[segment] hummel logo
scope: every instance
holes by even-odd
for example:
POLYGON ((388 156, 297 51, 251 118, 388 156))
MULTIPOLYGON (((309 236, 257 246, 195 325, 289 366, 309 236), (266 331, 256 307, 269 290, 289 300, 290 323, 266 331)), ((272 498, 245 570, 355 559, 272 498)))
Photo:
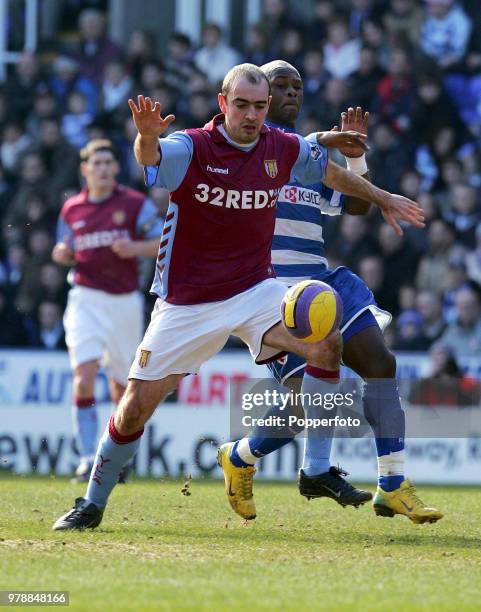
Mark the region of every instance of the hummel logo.
POLYGON ((232 481, 230 481, 229 484, 229 488, 228 492, 229 496, 235 496, 235 494, 236 493, 232 492, 231 484, 232 486, 232 481))
POLYGON ((412 512, 414 508, 409 506, 403 501, 401 499, 401 502, 408 512, 412 512))
POLYGON ((229 174, 229 169, 225 168, 219 168, 213 167, 208 164, 206 168, 209 172, 227 175, 229 174))

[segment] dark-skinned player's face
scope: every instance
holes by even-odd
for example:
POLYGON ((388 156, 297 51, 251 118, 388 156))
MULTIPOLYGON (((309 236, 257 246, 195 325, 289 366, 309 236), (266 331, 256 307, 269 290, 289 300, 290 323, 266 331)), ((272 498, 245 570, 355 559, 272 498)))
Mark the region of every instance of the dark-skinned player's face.
POLYGON ((277 123, 292 125, 294 124, 302 106, 303 100, 303 84, 298 72, 287 68, 279 68, 270 75, 271 90, 272 98, 268 114, 268 118, 277 123))

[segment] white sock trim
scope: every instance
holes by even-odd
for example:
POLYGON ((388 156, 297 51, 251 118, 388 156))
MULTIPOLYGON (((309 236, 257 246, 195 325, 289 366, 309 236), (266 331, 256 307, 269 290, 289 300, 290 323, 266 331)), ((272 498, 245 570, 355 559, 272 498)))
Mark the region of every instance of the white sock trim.
POLYGON ((250 450, 249 441, 247 437, 240 440, 237 446, 237 453, 242 460, 243 461, 248 464, 253 465, 255 464, 258 458, 253 455, 250 450))
POLYGON ((391 454, 378 457, 378 476, 387 476, 404 475, 405 450, 389 453, 391 454))

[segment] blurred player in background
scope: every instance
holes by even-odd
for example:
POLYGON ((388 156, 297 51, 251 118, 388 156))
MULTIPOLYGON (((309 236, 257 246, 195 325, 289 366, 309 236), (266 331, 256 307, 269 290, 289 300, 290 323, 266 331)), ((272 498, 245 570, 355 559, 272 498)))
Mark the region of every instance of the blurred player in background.
MULTIPOLYGON (((149 326, 138 349, 129 374, 128 386, 100 441, 85 498, 78 498, 73 509, 55 522, 54 530, 94 528, 100 524, 106 504, 123 465, 135 455, 146 423, 160 402, 174 389, 185 374, 197 373, 203 363, 222 349, 231 333, 243 339, 257 363, 267 362, 288 351, 298 351, 315 370, 330 371, 339 367, 340 347, 337 337, 330 343, 305 344, 291 336, 280 324, 280 304, 285 292, 285 284, 277 280, 272 269, 270 252, 275 221, 275 207, 280 190, 292 175, 306 185, 323 179, 334 187, 376 202, 395 225, 400 217, 422 227, 422 212, 413 201, 382 191, 327 160, 325 148, 299 137, 266 127, 264 123, 270 100, 270 85, 264 74, 254 64, 235 66, 226 76, 219 97, 221 112, 204 128, 178 132, 158 140, 175 118, 171 115, 162 119, 160 103, 139 95, 137 104, 129 101, 138 133, 134 147, 138 162, 145 166, 148 184, 156 182, 170 191, 170 202, 162 237, 152 291, 158 296, 149 326)), ((223 467, 229 474, 233 504, 238 512, 247 518, 255 518, 252 490, 253 467, 238 468, 230 463, 228 453, 224 453, 223 467)), ((312 393, 316 387, 316 377, 305 375, 303 385, 304 392, 312 393)))
POLYGON ((112 402, 118 404, 127 384, 128 371, 143 331, 143 297, 139 291, 139 273, 137 257, 154 257, 157 253, 163 224, 153 203, 144 194, 116 183, 119 167, 112 143, 108 140, 99 139, 90 141, 82 151, 80 170, 86 184, 85 189, 64 203, 58 220, 57 241, 51 256, 56 263, 73 267, 73 286, 69 293, 64 319, 66 338, 73 375, 73 421, 81 460, 74 475, 79 482, 88 480, 94 459, 97 442, 98 419, 94 390, 97 371, 101 362, 106 368, 112 402))
MULTIPOLYGON (((344 313, 341 328, 343 343, 342 359, 345 364, 364 379, 363 406, 366 418, 374 432, 378 458, 378 488, 374 501, 375 513, 382 516, 405 515, 416 523, 439 520, 443 515, 436 509, 427 507, 416 495, 414 487, 404 476, 404 442, 405 418, 398 393, 395 356, 387 349, 382 331, 390 322, 392 316, 378 307, 371 291, 361 278, 344 266, 329 271, 323 237, 324 215, 353 214, 367 214, 370 204, 355 197, 347 197, 321 183, 305 187, 292 180, 281 192, 278 200, 272 255, 272 261, 278 278, 290 286, 303 280, 314 279, 329 283, 343 299, 344 313)), ((330 464, 333 430, 308 428, 306 433, 303 463, 299 476, 299 492, 308 498, 330 497, 342 505, 358 505, 372 498, 371 494, 354 488, 342 476, 346 474, 330 464)), ((271 83, 272 97, 266 124, 289 133, 295 133, 295 122, 303 103, 303 83, 297 70, 286 62, 277 60, 260 67, 271 83)), ((238 465, 252 465, 255 459, 289 442, 258 431, 252 436, 237 443, 241 450, 234 459, 238 465)), ((267 365, 277 380, 298 391, 306 363, 297 355, 291 352, 285 359, 267 365)), ((369 177, 362 143, 338 144, 350 170, 365 177, 369 177)), ((369 115, 357 107, 341 114, 341 131, 356 131, 367 135, 369 115)), ((307 405, 307 418, 321 418, 326 416, 318 406, 307 405)), ((331 131, 317 137, 326 146, 337 145, 331 131)))

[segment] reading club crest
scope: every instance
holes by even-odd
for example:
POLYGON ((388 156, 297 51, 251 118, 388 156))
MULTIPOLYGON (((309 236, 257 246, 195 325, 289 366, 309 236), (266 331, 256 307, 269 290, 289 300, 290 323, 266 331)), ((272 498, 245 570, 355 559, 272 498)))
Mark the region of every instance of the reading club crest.
POLYGON ((139 365, 142 369, 143 368, 147 366, 152 351, 148 350, 140 349, 139 365))
POLYGON ((277 176, 278 172, 277 161, 275 160, 264 160, 264 165, 266 172, 270 178, 274 179, 277 176))
POLYGON ((126 212, 122 210, 118 210, 113 213, 112 218, 115 224, 119 225, 123 224, 126 218, 126 212))

